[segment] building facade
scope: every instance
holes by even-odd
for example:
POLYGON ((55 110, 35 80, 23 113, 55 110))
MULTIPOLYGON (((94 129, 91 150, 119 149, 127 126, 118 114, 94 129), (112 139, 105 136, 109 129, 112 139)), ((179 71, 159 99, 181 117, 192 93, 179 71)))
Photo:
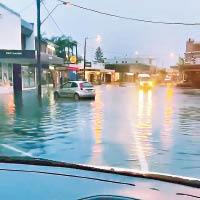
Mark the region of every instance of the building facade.
MULTIPOLYGON (((0 20, 1 24, 0 39, 0 49, 15 50, 21 50, 22 48, 22 37, 25 42, 25 38, 26 32, 22 32, 26 30, 26 27, 22 28, 22 21, 19 14, 8 8, 4 5, 0 3, 0 16, 1 14, 0 20)), ((6 59, 2 60, 0 58, 0 91, 7 92, 11 92, 13 88, 13 64, 7 61, 6 59)), ((30 24, 31 28, 32 30, 32 24, 30 24)))
POLYGON ((195 40, 189 39, 186 43, 185 61, 185 64, 200 64, 200 43, 193 41, 195 40))
MULTIPOLYGON (((14 11, 4 5, 0 3, 0 22, 1 26, 0 37, 0 93, 9 93, 15 91, 20 91, 29 89, 33 89, 37 88, 37 69, 36 65, 37 61, 36 53, 37 45, 37 39, 35 39, 34 27, 34 23, 29 23, 22 19, 20 15, 14 11)), ((51 43, 47 41, 43 40, 42 42, 41 63, 44 74, 48 70, 50 66, 55 65, 63 64, 63 59, 59 58, 55 55, 55 46, 51 43)), ((42 76, 49 80, 52 75, 48 72, 48 76, 42 76)))
POLYGON ((177 66, 172 66, 172 68, 179 70, 179 76, 180 82, 178 85, 182 86, 193 87, 199 88, 200 86, 200 43, 195 41, 191 39, 189 39, 186 43, 186 49, 185 56, 183 62, 179 63, 179 65, 177 66))
POLYGON ((152 57, 143 57, 137 56, 132 58, 128 57, 122 57, 124 58, 117 57, 106 59, 105 58, 105 63, 108 64, 126 64, 137 63, 141 63, 149 65, 154 65, 155 63, 154 64, 155 59, 152 57))
MULTIPOLYGON (((90 67, 86 67, 85 72, 85 76, 86 80, 95 84, 108 83, 116 81, 118 81, 118 75, 119 74, 115 73, 115 70, 105 69, 105 65, 104 63, 92 62, 90 67)), ((84 64, 83 62, 78 65, 79 69, 79 77, 83 79, 84 73, 84 64)))
POLYGON ((152 65, 148 65, 143 63, 127 63, 119 64, 114 63, 116 64, 106 64, 105 67, 106 69, 113 70, 117 73, 119 74, 119 81, 124 82, 135 82, 137 78, 138 74, 143 73, 153 74, 156 73, 156 67, 152 65))

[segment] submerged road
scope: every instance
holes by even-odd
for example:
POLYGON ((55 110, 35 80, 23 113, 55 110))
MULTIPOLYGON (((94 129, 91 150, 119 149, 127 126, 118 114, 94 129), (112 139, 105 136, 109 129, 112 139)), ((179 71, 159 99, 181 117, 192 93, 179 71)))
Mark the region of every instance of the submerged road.
POLYGON ((97 97, 95 101, 85 100, 76 102, 69 99, 54 100, 53 91, 45 91, 41 101, 38 100, 36 91, 25 91, 21 97, 19 96, 15 98, 12 94, 5 94, 0 96, 0 156, 23 156, 44 158, 75 163, 87 164, 99 166, 108 166, 126 168, 147 171, 159 172, 200 178, 200 90, 184 89, 180 89, 173 87, 157 87, 150 90, 140 90, 133 84, 126 84, 104 85, 96 86, 97 97))

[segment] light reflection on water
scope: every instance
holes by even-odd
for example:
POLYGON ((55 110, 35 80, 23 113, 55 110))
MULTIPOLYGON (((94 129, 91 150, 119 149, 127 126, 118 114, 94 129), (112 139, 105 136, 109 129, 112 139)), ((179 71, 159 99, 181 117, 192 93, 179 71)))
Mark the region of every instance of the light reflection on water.
POLYGON ((89 163, 93 165, 99 165, 97 166, 103 165, 103 160, 102 156, 103 146, 101 145, 102 141, 102 128, 103 115, 102 110, 103 104, 101 100, 101 91, 102 90, 98 89, 96 91, 96 97, 95 101, 91 102, 92 110, 94 111, 92 112, 93 124, 92 122, 94 137, 94 144, 92 148, 92 152, 91 159, 89 163))
POLYGON ((136 149, 136 152, 141 168, 142 171, 149 171, 149 168, 147 162, 146 157, 151 155, 152 148, 150 142, 149 143, 149 138, 152 134, 152 90, 148 90, 148 91, 140 89, 138 92, 137 112, 136 115, 137 116, 136 120, 135 129, 133 129, 133 134, 135 141, 135 147, 137 148, 133 148, 134 152, 136 149))
MULTIPOLYGON (((198 168, 200 161, 200 150, 199 146, 200 136, 199 132, 200 126, 200 105, 199 101, 200 95, 196 89, 194 94, 176 88, 170 87, 155 88, 151 90, 139 90, 132 84, 123 84, 123 86, 117 85, 100 86, 96 87, 97 92, 96 101, 87 100, 78 102, 68 99, 63 99, 55 100, 52 91, 45 93, 41 102, 37 98, 37 93, 33 91, 24 92, 22 96, 5 95, 0 97, 0 135, 1 143, 5 143, 38 157, 77 163, 115 166, 128 168, 171 173, 192 176, 198 176, 200 167, 198 168)), ((0 148, 0 155, 20 155, 15 152, 0 148)))
POLYGON ((169 87, 167 87, 166 93, 166 102, 165 107, 164 120, 163 129, 161 133, 161 140, 165 149, 169 149, 171 147, 172 143, 171 128, 172 130, 172 114, 173 112, 172 108, 173 96, 174 93, 173 88, 169 87))

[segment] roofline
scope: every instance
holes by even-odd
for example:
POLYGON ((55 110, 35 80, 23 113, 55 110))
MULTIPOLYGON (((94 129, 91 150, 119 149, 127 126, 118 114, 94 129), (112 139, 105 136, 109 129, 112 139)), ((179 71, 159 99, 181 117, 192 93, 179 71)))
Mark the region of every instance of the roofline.
MULTIPOLYGON (((51 44, 55 47, 58 47, 58 45, 56 45, 56 44, 52 42, 47 39, 41 38, 41 41, 47 44, 51 44)), ((35 37, 36 41, 38 39, 36 35, 35 37)))
POLYGON ((11 13, 19 17, 20 17, 20 14, 9 8, 5 5, 1 3, 0 2, 0 7, 4 8, 5 9, 11 13))
POLYGON ((23 26, 33 31, 34 27, 34 23, 30 23, 23 19, 21 19, 21 26, 23 26))

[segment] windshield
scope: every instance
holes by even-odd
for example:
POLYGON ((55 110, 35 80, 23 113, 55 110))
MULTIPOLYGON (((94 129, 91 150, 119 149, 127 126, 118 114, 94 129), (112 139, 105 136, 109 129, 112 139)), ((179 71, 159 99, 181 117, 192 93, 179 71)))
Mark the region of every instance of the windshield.
POLYGON ((83 84, 82 82, 82 87, 85 88, 93 87, 93 85, 92 84, 88 82, 84 82, 83 84))
POLYGON ((150 79, 150 77, 139 77, 139 79, 138 77, 139 81, 149 81, 150 79))
POLYGON ((198 35, 199 27, 195 20, 195 14, 199 15, 199 2, 192 4, 188 1, 176 3, 172 0, 166 1, 134 1, 129 0, 117 2, 113 0, 91 1, 74 1, 70 3, 58 0, 53 1, 47 0, 41 1, 40 10, 41 16, 37 15, 36 2, 22 0, 13 5, 13 0, 2 0, 0 4, 0 111, 0 156, 48 159, 72 163, 121 168, 150 172, 164 173, 199 178, 200 160, 200 69, 200 39, 198 35), (140 77, 145 74, 151 77, 140 77), (140 83, 138 80, 150 82, 140 83))

